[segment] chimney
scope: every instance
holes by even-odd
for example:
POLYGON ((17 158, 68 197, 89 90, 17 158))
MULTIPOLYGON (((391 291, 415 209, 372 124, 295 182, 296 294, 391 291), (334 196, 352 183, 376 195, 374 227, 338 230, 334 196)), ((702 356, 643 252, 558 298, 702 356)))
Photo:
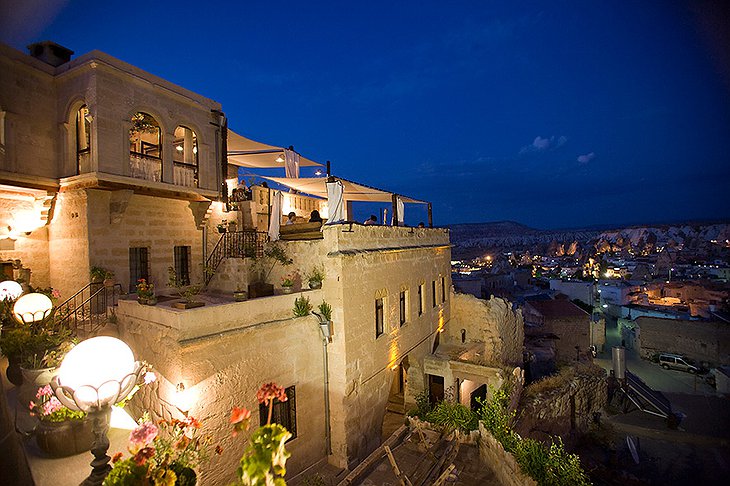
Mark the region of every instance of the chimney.
POLYGON ((58 44, 51 41, 41 41, 43 42, 34 43, 27 46, 30 55, 52 66, 57 67, 70 61, 71 56, 74 52, 58 44))

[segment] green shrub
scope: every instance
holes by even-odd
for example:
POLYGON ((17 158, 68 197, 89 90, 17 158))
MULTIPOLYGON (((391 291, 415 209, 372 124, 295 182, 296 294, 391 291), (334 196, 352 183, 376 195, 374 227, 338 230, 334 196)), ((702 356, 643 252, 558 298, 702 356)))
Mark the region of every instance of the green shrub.
POLYGON ((330 304, 329 304, 325 301, 323 301, 318 307, 318 309, 320 313, 327 321, 331 321, 332 319, 332 308, 330 304))
POLYGON ((453 430, 457 429, 463 432, 467 433, 478 428, 478 420, 476 414, 462 404, 445 401, 440 401, 426 416, 426 420, 434 424, 444 427, 449 430, 453 430))
POLYGON ((427 415, 431 412, 432 408, 429 398, 429 393, 425 390, 415 395, 416 408, 408 412, 408 416, 415 416, 422 420, 426 420, 427 415))
POLYGON ((306 316, 310 314, 313 308, 308 297, 301 296, 296 299, 294 304, 293 313, 295 317, 302 317, 306 316))

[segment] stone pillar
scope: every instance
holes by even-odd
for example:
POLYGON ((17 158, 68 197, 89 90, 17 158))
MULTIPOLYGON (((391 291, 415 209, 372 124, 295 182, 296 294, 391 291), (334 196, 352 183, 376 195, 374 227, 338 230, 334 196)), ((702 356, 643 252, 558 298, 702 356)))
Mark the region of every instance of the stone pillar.
POLYGON ((162 182, 172 184, 174 183, 174 176, 173 151, 175 150, 173 144, 174 136, 174 132, 166 131, 168 132, 163 133, 162 148, 162 182))

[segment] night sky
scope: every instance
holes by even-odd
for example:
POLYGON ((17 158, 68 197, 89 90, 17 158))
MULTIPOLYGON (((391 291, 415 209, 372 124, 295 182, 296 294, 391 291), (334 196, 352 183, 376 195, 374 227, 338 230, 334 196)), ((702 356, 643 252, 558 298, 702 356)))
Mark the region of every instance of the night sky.
MULTIPOLYGON (((318 161, 332 160, 333 174, 433 202, 435 224, 513 220, 538 228, 729 218, 730 67, 727 8, 720 1, 576 2, 304 2, 205 2, 0 0, 0 39, 23 52, 31 41, 52 40, 81 54, 96 48, 221 103, 233 130, 261 142, 294 147, 304 155, 318 161)), ((423 213, 408 213, 407 223, 424 219, 423 213)))

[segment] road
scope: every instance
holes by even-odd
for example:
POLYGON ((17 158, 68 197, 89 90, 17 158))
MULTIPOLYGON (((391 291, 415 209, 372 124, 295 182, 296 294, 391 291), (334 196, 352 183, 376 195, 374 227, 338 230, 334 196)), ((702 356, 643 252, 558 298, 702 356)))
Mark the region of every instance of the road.
MULTIPOLYGON (((656 390, 669 393, 677 393, 707 395, 715 395, 715 389, 705 383, 702 374, 700 376, 677 370, 664 370, 656 363, 641 359, 636 351, 627 348, 626 353, 626 368, 643 380, 647 385, 656 390)), ((611 350, 613 346, 619 346, 621 342, 616 319, 606 316, 606 343, 604 352, 599 354, 594 362, 607 370, 612 369, 611 350)))

